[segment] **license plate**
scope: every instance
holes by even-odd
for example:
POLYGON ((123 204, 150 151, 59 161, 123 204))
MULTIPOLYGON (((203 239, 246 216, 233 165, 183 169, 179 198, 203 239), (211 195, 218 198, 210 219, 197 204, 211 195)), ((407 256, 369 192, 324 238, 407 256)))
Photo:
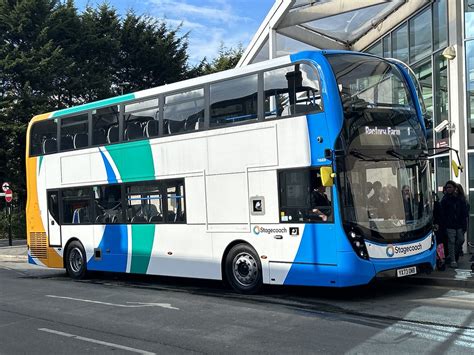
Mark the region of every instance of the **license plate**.
POLYGON ((397 277, 402 277, 416 274, 417 272, 416 266, 412 266, 414 267, 409 267, 401 269, 397 269, 397 277))

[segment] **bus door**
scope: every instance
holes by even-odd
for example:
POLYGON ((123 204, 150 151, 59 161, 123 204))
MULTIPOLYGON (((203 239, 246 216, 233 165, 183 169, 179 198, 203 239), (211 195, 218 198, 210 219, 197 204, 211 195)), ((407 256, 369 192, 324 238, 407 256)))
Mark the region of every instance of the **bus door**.
POLYGON ((61 229, 59 222, 59 190, 51 190, 47 192, 48 209, 47 216, 47 224, 48 222, 47 230, 48 234, 49 246, 62 246, 61 229))
POLYGON ((290 169, 279 172, 280 208, 280 233, 275 233, 274 239, 276 261, 315 264, 331 265, 336 264, 336 237, 334 221, 335 208, 334 193, 334 186, 321 182, 321 168, 304 168, 300 169, 290 169))

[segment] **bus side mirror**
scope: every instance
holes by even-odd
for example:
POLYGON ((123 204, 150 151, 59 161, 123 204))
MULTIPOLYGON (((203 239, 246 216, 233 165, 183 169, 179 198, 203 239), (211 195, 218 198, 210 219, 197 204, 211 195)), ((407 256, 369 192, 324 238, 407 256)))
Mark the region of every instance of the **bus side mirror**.
POLYGON ((333 171, 331 166, 325 166, 320 168, 321 179, 322 183, 323 186, 328 187, 333 186, 334 182, 333 183, 333 179, 336 175, 333 171))
POLYGON ((457 164, 454 159, 451 162, 451 166, 454 173, 455 177, 457 177, 459 176, 459 172, 463 172, 463 166, 457 164))

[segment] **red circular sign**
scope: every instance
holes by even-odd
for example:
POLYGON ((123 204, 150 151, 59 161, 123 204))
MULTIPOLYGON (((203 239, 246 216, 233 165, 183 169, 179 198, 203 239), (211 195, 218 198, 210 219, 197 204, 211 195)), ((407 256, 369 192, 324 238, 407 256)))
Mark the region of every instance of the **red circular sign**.
POLYGON ((12 200, 13 195, 12 190, 8 189, 5 192, 5 199, 7 203, 10 203, 12 200))

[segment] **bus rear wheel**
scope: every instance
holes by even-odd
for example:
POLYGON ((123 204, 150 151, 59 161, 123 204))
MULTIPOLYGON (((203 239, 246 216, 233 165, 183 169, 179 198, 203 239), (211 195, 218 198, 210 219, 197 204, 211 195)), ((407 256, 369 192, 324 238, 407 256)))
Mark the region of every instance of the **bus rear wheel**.
POLYGON ((232 288, 238 293, 249 294, 255 294, 262 288, 262 267, 258 256, 255 250, 248 245, 242 244, 238 244, 231 248, 231 249, 227 255, 225 263, 225 271, 227 280, 232 288))
POLYGON ((82 244, 77 241, 72 241, 69 245, 66 251, 66 260, 65 264, 67 273, 71 278, 76 279, 81 279, 85 277, 87 270, 87 261, 85 252, 82 244))

